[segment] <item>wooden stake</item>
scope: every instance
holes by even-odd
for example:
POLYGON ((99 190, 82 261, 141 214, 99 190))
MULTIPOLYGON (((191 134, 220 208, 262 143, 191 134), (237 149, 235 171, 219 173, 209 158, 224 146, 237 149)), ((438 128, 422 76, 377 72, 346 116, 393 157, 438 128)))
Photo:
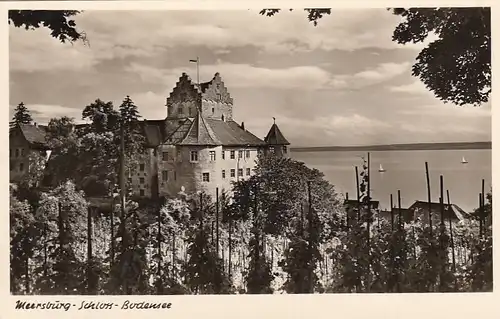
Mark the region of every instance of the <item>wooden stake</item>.
POLYGON ((391 231, 394 232, 394 219, 393 202, 393 196, 394 195, 390 194, 390 206, 391 222, 391 231))
POLYGON ((357 220, 359 224, 360 214, 360 192, 359 175, 358 168, 356 165, 355 170, 356 187, 357 197, 357 220))
MULTIPOLYGON (((427 185, 428 204, 429 206, 429 215, 428 213, 429 219, 430 233, 431 239, 433 235, 432 222, 432 211, 431 192, 431 187, 429 173, 428 162, 425 162, 426 177, 427 185)), ((432 246, 432 241, 431 244, 432 246)))
POLYGON ((216 191, 216 255, 218 258, 219 254, 219 190, 217 186, 216 191))
POLYGON ((443 175, 440 175, 440 201, 441 219, 441 225, 444 226, 445 222, 444 213, 445 209, 444 208, 444 186, 443 175))
MULTIPOLYGON (((455 246, 453 234, 452 219, 450 213, 449 217, 450 237, 450 242, 452 250, 452 263, 453 271, 455 274, 456 270, 456 265, 455 250, 455 246)), ((447 201, 449 209, 452 210, 450 199, 449 190, 447 190, 447 201)), ((457 281, 455 275, 455 289, 457 289, 457 281)))

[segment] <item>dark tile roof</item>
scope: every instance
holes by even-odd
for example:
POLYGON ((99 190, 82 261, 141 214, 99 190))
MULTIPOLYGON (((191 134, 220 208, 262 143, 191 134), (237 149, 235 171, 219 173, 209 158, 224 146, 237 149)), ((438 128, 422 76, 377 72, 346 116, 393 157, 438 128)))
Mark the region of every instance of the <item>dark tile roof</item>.
POLYGON ((46 133, 45 126, 40 127, 38 126, 26 124, 19 124, 19 129, 20 131, 28 142, 29 143, 35 146, 44 146, 46 143, 46 133))
POLYGON ((206 119, 206 121, 212 129, 215 135, 222 145, 227 146, 262 146, 266 145, 266 143, 251 133, 243 129, 239 124, 234 121, 225 121, 217 119, 206 119))
POLYGON ((195 119, 192 123, 184 138, 175 144, 182 145, 202 145, 206 146, 209 145, 213 146, 217 145, 221 145, 221 142, 218 140, 211 127, 207 124, 205 119, 198 113, 195 119))
MULTIPOLYGON (((458 219, 460 220, 468 216, 469 214, 465 212, 465 211, 455 204, 444 204, 444 214, 445 218, 449 218, 450 215, 454 219, 458 219)), ((421 212, 428 213, 429 209, 429 203, 425 201, 415 201, 415 203, 411 205, 408 209, 413 213, 417 212, 421 212)), ((441 212, 441 208, 440 203, 435 202, 431 202, 431 211, 433 215, 440 216, 441 212)))
POLYGON ((265 142, 270 145, 290 145, 290 144, 283 135, 277 125, 274 123, 265 138, 265 142))

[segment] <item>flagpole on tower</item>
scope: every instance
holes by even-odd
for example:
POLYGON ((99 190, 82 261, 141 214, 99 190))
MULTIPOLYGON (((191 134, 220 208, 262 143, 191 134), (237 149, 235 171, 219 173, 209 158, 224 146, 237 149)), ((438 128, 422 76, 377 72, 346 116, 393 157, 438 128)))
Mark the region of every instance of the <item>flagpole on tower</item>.
POLYGON ((197 82, 198 88, 200 84, 199 77, 199 57, 197 57, 196 60, 189 60, 190 62, 195 63, 196 63, 197 73, 197 82))
POLYGON ((196 60, 197 62, 197 82, 198 86, 200 85, 199 74, 199 58, 198 56, 196 60))

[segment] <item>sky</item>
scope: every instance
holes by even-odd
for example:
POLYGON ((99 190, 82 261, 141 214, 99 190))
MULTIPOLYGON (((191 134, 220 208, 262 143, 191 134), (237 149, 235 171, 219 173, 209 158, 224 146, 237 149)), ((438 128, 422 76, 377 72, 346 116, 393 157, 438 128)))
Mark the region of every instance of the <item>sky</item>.
POLYGON ((184 71, 196 82, 196 65, 188 62, 198 56, 200 60, 200 81, 209 81, 218 71, 234 101, 233 114, 236 121, 245 123, 245 128, 263 139, 273 122, 273 117, 292 146, 361 145, 400 143, 484 141, 491 141, 491 103, 476 107, 441 103, 411 72, 411 67, 423 45, 400 45, 391 41, 392 32, 401 19, 384 9, 333 10, 315 26, 307 20, 304 11, 284 11, 271 18, 259 15, 255 10, 221 11, 85 11, 75 18, 78 28, 86 33, 89 43, 64 44, 51 37, 48 30, 43 28, 31 31, 9 27, 10 96, 10 117, 15 106, 23 101, 30 110, 36 123, 46 123, 53 117, 69 116, 80 122, 83 108, 98 98, 113 102, 117 108, 125 96, 130 95, 144 119, 163 119, 166 115, 165 100, 184 71))

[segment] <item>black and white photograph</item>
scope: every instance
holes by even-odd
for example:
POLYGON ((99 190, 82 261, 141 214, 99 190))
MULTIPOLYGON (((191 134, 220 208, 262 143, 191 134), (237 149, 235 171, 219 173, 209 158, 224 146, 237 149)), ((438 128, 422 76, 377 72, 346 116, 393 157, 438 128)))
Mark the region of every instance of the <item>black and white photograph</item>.
POLYGON ((224 295, 265 294, 468 293, 493 291, 491 13, 490 7, 318 8, 175 10, 64 10, 62 3, 57 10, 8 10, 10 295, 224 295))

